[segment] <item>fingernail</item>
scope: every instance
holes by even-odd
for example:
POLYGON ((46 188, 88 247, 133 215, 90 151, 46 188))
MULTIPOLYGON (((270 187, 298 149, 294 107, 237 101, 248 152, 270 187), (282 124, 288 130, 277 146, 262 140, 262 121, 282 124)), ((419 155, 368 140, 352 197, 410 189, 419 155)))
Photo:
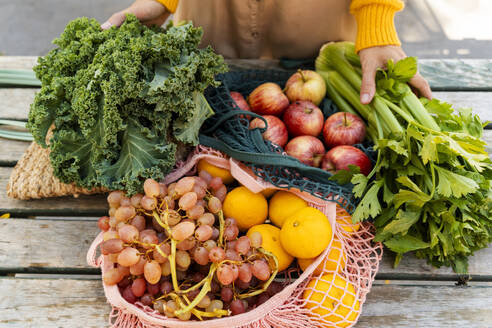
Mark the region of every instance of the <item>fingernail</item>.
POLYGON ((108 29, 113 25, 109 22, 106 22, 102 24, 101 27, 103 30, 108 29))
POLYGON ((370 95, 367 93, 363 93, 361 96, 361 102, 365 104, 369 102, 370 100, 370 95))

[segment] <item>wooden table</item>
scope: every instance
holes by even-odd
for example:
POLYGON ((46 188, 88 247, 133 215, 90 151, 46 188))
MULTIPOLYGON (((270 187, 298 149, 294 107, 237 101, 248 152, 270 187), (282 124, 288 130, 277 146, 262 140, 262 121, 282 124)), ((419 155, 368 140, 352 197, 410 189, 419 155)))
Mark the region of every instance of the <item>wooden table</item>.
MULTIPOLYGON (((109 308, 102 289, 99 270, 88 267, 85 258, 87 249, 98 232, 95 220, 106 212, 105 196, 87 196, 76 199, 68 197, 48 200, 20 201, 7 198, 5 188, 12 168, 27 147, 28 143, 0 139, 0 214, 10 212, 13 219, 0 219, 0 327, 107 327, 109 308)), ((492 248, 477 252, 470 260, 469 270, 471 279, 467 286, 456 286, 459 277, 448 268, 433 268, 412 256, 405 256, 397 270, 392 268, 394 258, 389 252, 385 253, 376 281, 363 308, 363 313, 356 327, 492 327, 492 248)), ((420 69, 433 86, 435 97, 451 102, 457 107, 471 106, 485 120, 492 120, 492 61, 476 60, 456 61, 422 60, 420 69)), ((0 118, 26 119, 36 89, 24 88, 0 88, 0 118)), ((35 61, 35 57, 0 57, 0 68, 31 68, 35 61)), ((245 68, 271 67, 277 62, 240 60, 229 62, 234 69, 245 68)), ((485 131, 484 137, 492 146, 492 128, 485 131)))

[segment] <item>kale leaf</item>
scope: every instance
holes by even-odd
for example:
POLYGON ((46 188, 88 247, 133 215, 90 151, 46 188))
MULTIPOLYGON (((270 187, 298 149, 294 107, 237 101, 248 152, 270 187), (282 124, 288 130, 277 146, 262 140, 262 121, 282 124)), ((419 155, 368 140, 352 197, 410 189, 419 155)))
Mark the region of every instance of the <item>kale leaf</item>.
POLYGON ((143 181, 147 178, 161 179, 175 164, 178 145, 198 145, 198 132, 204 120, 213 113, 203 95, 205 88, 216 84, 215 75, 226 70, 223 58, 213 52, 212 48, 197 49, 202 36, 202 30, 187 23, 176 26, 169 25, 166 29, 145 27, 133 15, 129 15, 121 27, 102 31, 99 24, 95 19, 78 18, 68 24, 60 37, 54 40, 56 47, 44 57, 40 57, 34 70, 42 85, 33 102, 29 116, 28 126, 37 143, 51 149, 50 159, 56 176, 64 183, 74 182, 79 186, 89 188, 102 186, 112 190, 121 188, 131 194, 141 191, 143 181))

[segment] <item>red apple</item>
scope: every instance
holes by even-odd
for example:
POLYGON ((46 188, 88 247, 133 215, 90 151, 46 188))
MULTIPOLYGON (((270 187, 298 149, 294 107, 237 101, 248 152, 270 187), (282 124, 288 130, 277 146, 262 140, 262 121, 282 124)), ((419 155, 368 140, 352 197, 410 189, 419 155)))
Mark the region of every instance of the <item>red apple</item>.
POLYGON ((319 167, 321 163, 322 158, 325 152, 325 148, 323 144, 320 140, 315 137, 311 136, 300 136, 296 137, 289 141, 285 148, 287 154, 298 159, 303 163, 310 166, 319 167))
POLYGON ((296 136, 306 135, 315 136, 319 136, 323 128, 324 118, 322 111, 315 105, 309 101, 296 101, 289 106, 285 111, 283 117, 283 121, 285 124, 290 135, 295 137, 296 136))
POLYGON ((339 112, 330 116, 326 121, 323 128, 323 135, 326 146, 330 148, 342 145, 352 145, 360 143, 364 140, 366 133, 366 128, 364 123, 360 117, 351 113, 339 112))
POLYGON ((365 153, 358 149, 352 146, 345 145, 341 145, 333 148, 324 155, 321 167, 324 170, 334 173, 342 169, 349 170, 349 165, 354 165, 359 167, 361 173, 367 176, 372 170, 372 165, 370 160, 365 153))
POLYGON ((304 100, 313 102, 315 105, 319 105, 325 96, 326 92, 326 85, 324 80, 317 72, 310 70, 298 70, 298 72, 294 74, 290 77, 286 83, 285 92, 289 100, 292 102, 299 100, 304 100))
MULTIPOLYGON (((263 117, 267 122, 267 129, 263 134, 262 132, 263 139, 268 140, 282 147, 284 147, 287 142, 288 138, 288 133, 285 125, 280 119, 275 116, 269 115, 264 115, 263 117)), ((257 128, 265 128, 265 122, 259 118, 254 118, 250 123, 250 129, 257 128)))
POLYGON ((271 115, 280 116, 289 105, 289 100, 283 92, 279 85, 269 82, 262 84, 252 91, 248 98, 248 101, 252 111, 259 114, 264 115, 271 115))
MULTIPOLYGON (((246 111, 251 111, 251 109, 244 97, 243 97, 241 93, 235 91, 231 91, 230 94, 231 97, 236 104, 239 108, 240 109, 246 111)), ((247 119, 250 119, 250 115, 246 116, 247 119)), ((243 115, 240 116, 243 117, 243 115)))

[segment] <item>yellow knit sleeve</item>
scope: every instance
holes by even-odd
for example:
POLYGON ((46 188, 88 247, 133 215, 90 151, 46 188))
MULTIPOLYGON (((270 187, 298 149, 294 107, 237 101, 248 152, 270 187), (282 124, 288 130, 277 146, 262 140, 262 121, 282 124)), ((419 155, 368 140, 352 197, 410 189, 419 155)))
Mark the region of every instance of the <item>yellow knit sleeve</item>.
POLYGON ((396 12, 403 9, 404 5, 402 1, 398 0, 352 0, 350 7, 350 11, 355 17, 357 24, 357 33, 355 45, 357 52, 362 49, 375 46, 390 45, 401 45, 397 35, 394 23, 394 16, 396 12))
POLYGON ((155 0, 157 1, 165 6, 168 11, 172 13, 174 13, 176 10, 179 0, 155 0))

